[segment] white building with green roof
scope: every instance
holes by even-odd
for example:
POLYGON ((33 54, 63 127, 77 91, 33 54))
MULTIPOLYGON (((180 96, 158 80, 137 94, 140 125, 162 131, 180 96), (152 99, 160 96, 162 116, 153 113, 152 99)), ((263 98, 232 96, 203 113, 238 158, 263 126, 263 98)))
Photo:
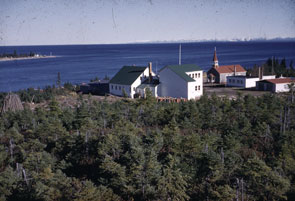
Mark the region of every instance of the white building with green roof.
POLYGON ((179 98, 194 99, 198 98, 203 95, 203 72, 201 68, 194 64, 184 64, 182 65, 170 65, 166 66, 160 70, 159 75, 160 83, 158 91, 158 95, 162 97, 170 97, 179 98))
POLYGON ((151 77, 155 75, 154 74, 151 69, 151 65, 150 67, 126 66, 123 66, 115 76, 110 80, 109 85, 109 89, 111 94, 119 96, 124 96, 124 94, 131 98, 134 98, 136 93, 138 93, 137 90, 138 87, 151 77))

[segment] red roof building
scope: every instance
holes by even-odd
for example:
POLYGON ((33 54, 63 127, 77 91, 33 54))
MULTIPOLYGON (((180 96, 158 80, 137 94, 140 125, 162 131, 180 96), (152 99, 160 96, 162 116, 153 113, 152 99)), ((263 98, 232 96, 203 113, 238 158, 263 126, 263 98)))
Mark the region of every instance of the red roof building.
POLYGON ((209 82, 220 83, 226 83, 226 77, 229 76, 239 76, 243 75, 246 76, 246 71, 242 66, 238 64, 234 65, 227 65, 219 66, 217 57, 216 48, 217 47, 215 47, 213 59, 213 65, 211 69, 207 72, 209 82))
POLYGON ((242 72, 246 72, 246 71, 241 65, 237 64, 235 65, 228 65, 218 66, 216 69, 217 72, 221 74, 224 73, 234 73, 234 72, 238 73, 242 72))
POLYGON ((295 78, 290 78, 290 77, 288 78, 280 78, 265 80, 260 81, 256 82, 256 89, 262 91, 270 91, 278 93, 279 92, 286 92, 290 91, 290 85, 291 83, 295 83, 295 78))
POLYGON ((290 78, 278 78, 274 79, 264 80, 265 82, 269 82, 275 84, 290 83, 295 81, 294 79, 290 78))

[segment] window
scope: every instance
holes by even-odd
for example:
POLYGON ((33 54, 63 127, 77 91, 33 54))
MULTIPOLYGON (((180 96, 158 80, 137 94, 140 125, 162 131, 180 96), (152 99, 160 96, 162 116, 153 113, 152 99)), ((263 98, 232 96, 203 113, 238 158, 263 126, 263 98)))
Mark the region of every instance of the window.
POLYGON ((115 86, 115 90, 117 90, 117 86, 115 86))
POLYGON ((111 89, 113 89, 113 85, 111 85, 111 89))
POLYGON ((198 90, 200 90, 200 84, 198 87, 198 90))
POLYGON ((188 75, 191 77, 191 74, 188 75))
POLYGON ((196 73, 195 73, 195 77, 196 79, 198 74, 196 73))
POLYGON ((194 74, 192 74, 192 78, 194 78, 194 74))
POLYGON ((200 78, 200 73, 198 73, 198 78, 200 78))
POLYGON ((121 86, 119 86, 119 90, 121 90, 121 86))
POLYGON ((133 90, 136 91, 136 89, 137 88, 133 87, 133 90))
POLYGON ((195 86, 195 91, 199 90, 198 89, 198 86, 195 86))

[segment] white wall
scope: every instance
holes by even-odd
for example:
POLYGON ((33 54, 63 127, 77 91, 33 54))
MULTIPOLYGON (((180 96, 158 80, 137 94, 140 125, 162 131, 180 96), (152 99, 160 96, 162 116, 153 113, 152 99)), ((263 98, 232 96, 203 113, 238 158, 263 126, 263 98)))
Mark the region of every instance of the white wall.
POLYGON ((175 73, 168 68, 164 68, 163 70, 159 72, 160 80, 159 91, 158 89, 159 94, 157 95, 164 97, 184 98, 188 98, 187 95, 187 82, 175 73))
POLYGON ((153 88, 154 89, 153 93, 154 97, 158 97, 158 85, 153 88))
POLYGON ((172 71, 168 68, 165 68, 159 73, 160 77, 160 84, 158 92, 159 92, 158 95, 164 97, 184 98, 189 99, 194 99, 203 95, 203 71, 199 71, 187 72, 186 74, 188 75, 196 81, 194 82, 188 82, 172 71))
POLYGON ((275 79, 277 77, 274 75, 266 75, 268 76, 264 76, 263 75, 262 80, 272 79, 275 79))
MULTIPOLYGON (((220 74, 220 83, 226 83, 227 81, 227 77, 230 76, 234 76, 234 72, 230 73, 224 73, 220 74)), ((235 75, 238 76, 246 76, 246 72, 236 72, 235 75)))
POLYGON ((290 83, 283 83, 279 84, 275 84, 275 92, 289 92, 290 88, 289 90, 288 84, 290 83))
POLYGON ((259 78, 248 78, 247 77, 246 82, 245 88, 249 88, 256 87, 256 82, 259 81, 259 78))
POLYGON ((203 71, 194 71, 190 72, 186 72, 186 74, 192 78, 197 81, 200 79, 204 79, 202 78, 203 74, 203 71))
MULTIPOLYGON (((244 76, 227 76, 227 79, 226 86, 233 87, 249 88, 254 87, 256 86, 256 82, 259 81, 259 77, 251 78, 244 76)), ((264 77, 260 80, 274 79, 275 77, 275 75, 270 75, 268 76, 262 76, 264 77)))
POLYGON ((114 95, 121 96, 123 96, 123 89, 124 89, 126 93, 130 98, 130 85, 126 85, 112 84, 110 83, 109 89, 110 87, 110 93, 114 95))
POLYGON ((245 76, 238 77, 234 76, 229 76, 228 75, 227 80, 226 86, 234 87, 249 88, 254 87, 256 86, 256 82, 259 81, 259 78, 248 78, 245 76))
POLYGON ((158 97, 158 86, 153 87, 147 86, 144 88, 139 88, 135 89, 137 90, 137 93, 139 93, 141 97, 145 97, 146 90, 149 89, 151 92, 152 96, 157 97, 158 97))
POLYGON ((188 75, 196 81, 194 82, 187 82, 187 86, 188 92, 187 90, 188 95, 188 99, 194 99, 199 97, 203 95, 203 71, 195 71, 193 72, 187 72, 188 75), (195 76, 192 76, 193 75, 195 76))
POLYGON ((133 98, 134 98, 134 94, 136 93, 136 89, 141 83, 147 79, 148 79, 149 75, 149 71, 148 66, 141 75, 135 80, 131 86, 131 90, 130 97, 133 98))
POLYGON ((227 79, 226 84, 226 86, 231 87, 238 87, 245 88, 246 86, 246 82, 245 84, 246 77, 239 77, 231 76, 227 76, 226 79, 227 79))

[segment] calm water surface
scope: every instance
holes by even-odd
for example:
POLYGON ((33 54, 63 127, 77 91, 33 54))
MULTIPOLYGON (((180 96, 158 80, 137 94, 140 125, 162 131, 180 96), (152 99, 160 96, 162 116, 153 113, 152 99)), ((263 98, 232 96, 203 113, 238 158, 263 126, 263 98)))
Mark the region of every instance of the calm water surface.
MULTIPOLYGON (((146 66, 148 62, 153 62, 153 69, 155 72, 166 65, 173 64, 178 64, 178 50, 179 44, 122 44, 120 45, 71 45, 49 46, 0 46, 0 53, 13 53, 14 49, 18 53, 27 53, 32 52, 44 55, 56 55, 56 58, 39 59, 10 61, 0 62, 0 91, 14 91, 30 87, 42 87, 56 83, 57 73, 60 72, 62 82, 68 82, 77 83, 86 82, 95 77, 103 78, 106 75, 111 77, 124 65, 141 65, 146 66)), ((246 68, 252 67, 255 64, 261 65, 270 57, 274 56, 280 59, 286 58, 288 66, 291 60, 295 61, 295 42, 204 42, 200 43, 186 43, 182 44, 182 63, 185 64, 191 63, 196 64, 206 71, 211 67, 214 47, 217 46, 217 54, 220 65, 233 64, 240 64, 246 68)))

